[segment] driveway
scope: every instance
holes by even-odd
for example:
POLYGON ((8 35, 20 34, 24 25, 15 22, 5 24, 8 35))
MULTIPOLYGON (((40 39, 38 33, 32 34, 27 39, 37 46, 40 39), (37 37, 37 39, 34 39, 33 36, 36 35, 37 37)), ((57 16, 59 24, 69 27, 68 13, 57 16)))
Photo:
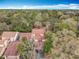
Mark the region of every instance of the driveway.
POLYGON ((36 51, 36 59, 44 59, 43 51, 39 50, 40 51, 36 51))

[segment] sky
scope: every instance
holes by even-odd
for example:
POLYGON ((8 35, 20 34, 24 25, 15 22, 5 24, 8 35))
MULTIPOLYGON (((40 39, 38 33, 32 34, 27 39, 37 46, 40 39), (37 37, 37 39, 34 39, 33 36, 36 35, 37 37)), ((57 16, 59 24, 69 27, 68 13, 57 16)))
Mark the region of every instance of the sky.
POLYGON ((77 0, 0 0, 0 9, 79 9, 79 1, 77 0))

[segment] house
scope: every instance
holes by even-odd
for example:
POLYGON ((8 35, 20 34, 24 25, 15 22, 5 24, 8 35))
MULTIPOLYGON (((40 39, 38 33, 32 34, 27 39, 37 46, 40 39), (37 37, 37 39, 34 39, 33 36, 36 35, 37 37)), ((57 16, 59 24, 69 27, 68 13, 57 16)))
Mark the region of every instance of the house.
POLYGON ((34 39, 35 43, 35 50, 42 50, 44 38, 45 28, 35 28, 33 29, 32 30, 32 35, 34 39))
POLYGON ((44 39, 45 28, 34 28, 33 27, 32 32, 28 33, 20 33, 20 40, 22 37, 26 37, 26 38, 31 40, 34 39, 34 41, 42 41, 40 40, 44 39))
POLYGON ((20 39, 22 39, 24 37, 28 39, 32 38, 31 37, 31 33, 20 33, 20 39))
POLYGON ((6 50, 5 51, 4 55, 5 59, 19 59, 19 56, 17 52, 18 52, 16 46, 19 42, 20 41, 18 41, 10 43, 6 50))
POLYGON ((35 39, 35 41, 38 41, 43 39, 44 38, 45 28, 36 28, 32 29, 32 37, 36 38, 35 39))
POLYGON ((0 56, 3 55, 4 52, 9 44, 10 43, 16 41, 19 37, 19 32, 3 32, 0 39, 0 56))
POLYGON ((46 30, 44 29, 46 28, 36 28, 32 29, 32 37, 34 40, 34 45, 35 51, 34 55, 36 56, 34 56, 36 59, 38 54, 41 58, 42 59, 43 55, 44 57, 43 51, 44 39, 44 34, 46 30))
MULTIPOLYGON (((7 47, 4 53, 4 55, 5 59, 19 59, 19 54, 17 53, 18 51, 17 52, 16 46, 18 43, 20 39, 21 41, 22 37, 25 37, 30 40, 33 40, 34 42, 35 51, 38 50, 42 50, 44 37, 45 29, 46 28, 36 28, 32 29, 32 32, 28 33, 19 32, 21 33, 17 32, 3 32, 2 36, 2 40, 6 40, 10 43, 6 43, 7 45, 7 47), (19 39, 19 40, 18 41, 18 39, 19 39)), ((34 56, 33 56, 34 58, 36 57, 34 56)), ((33 55, 34 55, 34 54, 33 53, 33 55)))
POLYGON ((19 32, 3 32, 2 36, 2 40, 8 40, 12 42, 17 40, 19 37, 19 32))
POLYGON ((19 33, 20 38, 18 38, 20 39, 10 43, 5 51, 4 55, 5 59, 19 59, 19 56, 18 51, 16 47, 16 45, 21 41, 18 41, 22 39, 22 37, 28 38, 26 39, 30 39, 31 35, 31 33, 19 33))

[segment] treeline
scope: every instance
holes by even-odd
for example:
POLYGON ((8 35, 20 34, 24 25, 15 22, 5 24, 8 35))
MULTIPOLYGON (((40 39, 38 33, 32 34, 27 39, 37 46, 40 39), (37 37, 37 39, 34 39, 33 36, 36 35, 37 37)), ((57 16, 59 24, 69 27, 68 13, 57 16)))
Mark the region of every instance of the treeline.
POLYGON ((15 31, 26 32, 30 32, 31 31, 33 27, 40 27, 44 26, 45 27, 49 30, 55 31, 60 29, 61 31, 62 26, 66 27, 64 28, 68 27, 68 26, 64 24, 62 25, 61 23, 64 18, 64 20, 70 18, 71 18, 75 20, 76 21, 78 21, 78 16, 79 14, 75 12, 78 12, 78 10, 67 10, 69 11, 65 10, 17 10, 13 9, 15 10, 0 10, 0 29, 1 33, 3 31, 15 31), (59 27, 60 24, 60 28, 59 27))

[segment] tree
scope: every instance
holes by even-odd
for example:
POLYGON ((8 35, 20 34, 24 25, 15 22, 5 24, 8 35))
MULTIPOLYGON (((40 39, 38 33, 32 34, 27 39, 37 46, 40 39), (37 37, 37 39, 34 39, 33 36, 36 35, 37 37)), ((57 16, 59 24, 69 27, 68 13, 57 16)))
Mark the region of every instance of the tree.
POLYGON ((54 33, 56 35, 53 35, 53 40, 54 38, 52 45, 53 43, 53 48, 51 50, 52 59, 78 59, 79 57, 79 41, 78 36, 77 38, 75 32, 71 31, 73 30, 70 30, 65 29, 61 31, 56 31, 58 32, 54 33))
POLYGON ((49 53, 51 51, 52 45, 52 33, 51 32, 47 32, 45 33, 45 37, 44 48, 43 49, 44 53, 49 53))
POLYGON ((51 17, 45 24, 47 30, 52 31, 56 30, 55 29, 55 23, 56 23, 60 20, 54 17, 51 17))
POLYGON ((38 28, 42 27, 42 23, 38 21, 37 20, 34 24, 35 29, 36 28, 38 28))
POLYGON ((24 37, 23 36, 22 41, 21 43, 17 45, 18 52, 20 55, 22 59, 29 59, 33 56, 31 56, 33 49, 32 43, 24 37))
POLYGON ((0 31, 5 31, 10 29, 9 25, 8 25, 5 23, 0 23, 0 31))
POLYGON ((78 37, 79 35, 79 23, 77 26, 77 32, 76 33, 78 37))

